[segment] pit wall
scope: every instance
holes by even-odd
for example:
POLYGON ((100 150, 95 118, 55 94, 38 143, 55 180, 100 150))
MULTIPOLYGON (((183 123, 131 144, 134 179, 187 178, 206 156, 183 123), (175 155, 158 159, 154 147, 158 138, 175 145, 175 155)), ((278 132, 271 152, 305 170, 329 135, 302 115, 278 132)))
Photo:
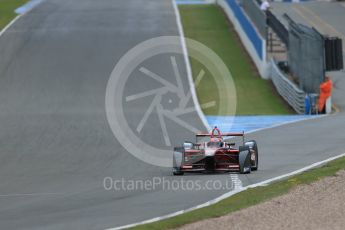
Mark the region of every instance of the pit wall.
POLYGON ((257 68, 262 78, 266 79, 270 79, 270 66, 266 59, 266 40, 262 37, 236 0, 217 0, 216 3, 221 6, 230 20, 233 24, 236 30, 239 35, 244 46, 251 57, 257 68))

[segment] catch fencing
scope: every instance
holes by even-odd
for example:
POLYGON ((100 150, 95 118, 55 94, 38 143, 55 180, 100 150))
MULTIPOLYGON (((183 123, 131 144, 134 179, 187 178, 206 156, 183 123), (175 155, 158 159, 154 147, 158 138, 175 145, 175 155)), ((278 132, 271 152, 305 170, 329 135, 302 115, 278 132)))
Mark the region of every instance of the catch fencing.
POLYGON ((304 114, 305 112, 305 99, 306 93, 302 90, 290 80, 282 73, 277 65, 273 59, 271 61, 271 65, 272 69, 271 72, 271 76, 273 83, 275 86, 278 92, 288 103, 298 114, 304 114))
POLYGON ((289 39, 288 60, 289 64, 290 72, 297 80, 299 85, 299 88, 303 90, 308 93, 319 93, 319 85, 323 82, 325 74, 324 49, 324 38, 318 31, 313 28, 308 27, 301 24, 297 24, 290 19, 289 22, 289 39))
POLYGON ((287 29, 279 19, 270 11, 268 11, 266 15, 267 15, 267 23, 270 28, 274 31, 282 42, 288 47, 288 41, 289 33, 287 29))

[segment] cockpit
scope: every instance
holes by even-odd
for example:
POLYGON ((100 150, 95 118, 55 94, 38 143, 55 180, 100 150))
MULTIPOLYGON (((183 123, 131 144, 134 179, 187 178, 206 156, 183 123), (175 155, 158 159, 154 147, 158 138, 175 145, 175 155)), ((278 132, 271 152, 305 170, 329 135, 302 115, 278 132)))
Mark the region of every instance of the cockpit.
POLYGON ((207 147, 210 148, 220 148, 224 147, 224 142, 207 142, 207 147))

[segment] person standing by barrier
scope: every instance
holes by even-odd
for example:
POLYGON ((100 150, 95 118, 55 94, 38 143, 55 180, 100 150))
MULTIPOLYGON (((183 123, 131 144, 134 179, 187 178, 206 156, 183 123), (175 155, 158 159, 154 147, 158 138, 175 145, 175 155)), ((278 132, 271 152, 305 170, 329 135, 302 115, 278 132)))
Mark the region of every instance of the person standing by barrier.
POLYGON ((325 111, 325 106, 327 99, 331 96, 332 92, 333 84, 332 80, 327 76, 326 75, 324 82, 320 84, 320 88, 319 105, 318 107, 319 113, 324 113, 325 111))
POLYGON ((271 8, 270 4, 268 0, 263 0, 260 6, 260 9, 265 12, 271 8))

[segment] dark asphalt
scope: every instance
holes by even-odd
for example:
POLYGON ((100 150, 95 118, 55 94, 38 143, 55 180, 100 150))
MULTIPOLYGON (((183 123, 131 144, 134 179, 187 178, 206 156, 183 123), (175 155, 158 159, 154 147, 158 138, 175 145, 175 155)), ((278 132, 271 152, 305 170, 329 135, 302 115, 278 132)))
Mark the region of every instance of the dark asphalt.
MULTIPOLYGON (((225 190, 203 191, 164 190, 160 188, 150 191, 106 191, 103 187, 103 179, 108 176, 117 179, 151 179, 155 177, 165 177, 169 180, 177 179, 171 176, 171 170, 145 164, 128 153, 113 136, 107 121, 105 111, 105 91, 109 77, 116 63, 130 49, 146 39, 166 35, 178 35, 175 15, 170 1, 154 0, 141 1, 85 0, 81 1, 65 0, 47 0, 14 24, 0 39, 0 196, 0 229, 101 229, 123 225, 166 214, 199 204, 221 195, 225 190)), ((246 176, 239 176, 245 185, 283 174, 345 151, 344 114, 340 114, 284 126, 248 135, 258 141, 260 152, 260 171, 246 176)), ((216 175, 187 175, 182 179, 203 182, 218 179, 223 185, 231 179, 228 174, 216 175)), ((173 145, 192 135, 173 123, 167 123, 168 128, 178 133, 172 136, 173 145)), ((144 80, 129 84, 129 89, 147 89, 154 83, 144 80)), ((158 130, 154 120, 149 120, 144 137, 150 140, 151 133, 158 130)), ((163 59, 150 63, 151 67, 159 72, 168 68, 163 59)), ((340 73, 336 100, 343 100, 343 80, 340 73)), ((197 128, 203 129, 201 122, 193 112, 186 119, 192 120, 197 128)), ((131 109, 127 116, 142 114, 145 102, 136 109, 131 109)), ((187 79, 183 77, 183 83, 187 86, 187 79)))

